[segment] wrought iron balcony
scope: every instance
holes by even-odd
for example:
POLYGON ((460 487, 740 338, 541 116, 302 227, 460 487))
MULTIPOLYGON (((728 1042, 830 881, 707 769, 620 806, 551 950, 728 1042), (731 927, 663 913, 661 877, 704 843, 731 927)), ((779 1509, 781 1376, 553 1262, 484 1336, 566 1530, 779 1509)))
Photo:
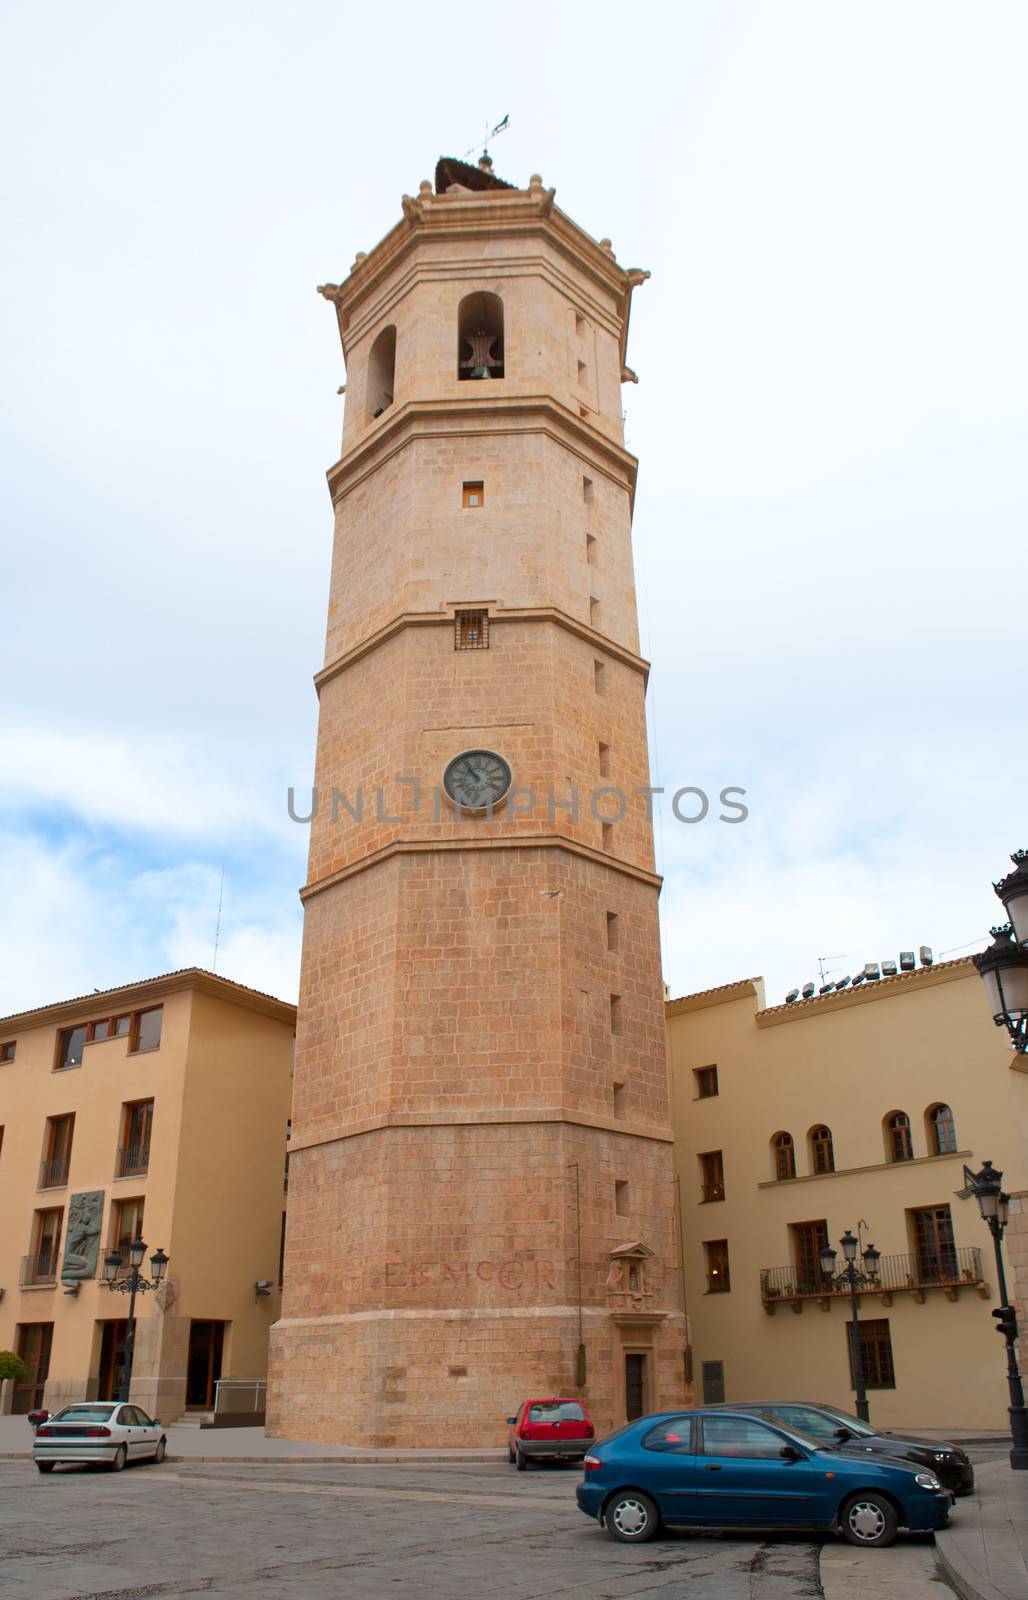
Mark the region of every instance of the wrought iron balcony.
POLYGON ((56 1284, 59 1255, 59 1249, 52 1249, 22 1258, 20 1280, 20 1287, 52 1286, 56 1284))
MULTIPOLYGON (((982 1270, 981 1253, 977 1247, 944 1248, 937 1253, 882 1255, 874 1274, 858 1274, 856 1289, 859 1295, 879 1295, 885 1304, 890 1304, 894 1293, 909 1293, 922 1302, 928 1289, 943 1289, 949 1299, 955 1299, 961 1289, 972 1288, 984 1296, 987 1290, 982 1270)), ((837 1277, 827 1283, 816 1267, 802 1271, 795 1266, 760 1269, 761 1300, 765 1311, 772 1315, 780 1302, 789 1304, 799 1312, 806 1301, 829 1302, 833 1299, 848 1298, 850 1290, 847 1280, 837 1277)))
POLYGON ((134 1145, 119 1148, 117 1152, 115 1178, 130 1176, 144 1176, 148 1173, 149 1153, 149 1145, 134 1145))
POLYGON ((44 1160, 41 1164, 37 1188, 42 1189, 61 1187, 67 1185, 70 1163, 70 1158, 66 1156, 44 1160))

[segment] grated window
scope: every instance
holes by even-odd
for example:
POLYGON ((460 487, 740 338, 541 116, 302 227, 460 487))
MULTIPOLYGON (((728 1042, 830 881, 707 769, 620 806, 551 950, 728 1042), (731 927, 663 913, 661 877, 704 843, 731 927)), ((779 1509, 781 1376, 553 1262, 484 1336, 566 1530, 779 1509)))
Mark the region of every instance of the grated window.
POLYGON ((489 618, 486 610, 458 610, 455 615, 455 632, 454 645, 455 651, 489 649, 489 618))

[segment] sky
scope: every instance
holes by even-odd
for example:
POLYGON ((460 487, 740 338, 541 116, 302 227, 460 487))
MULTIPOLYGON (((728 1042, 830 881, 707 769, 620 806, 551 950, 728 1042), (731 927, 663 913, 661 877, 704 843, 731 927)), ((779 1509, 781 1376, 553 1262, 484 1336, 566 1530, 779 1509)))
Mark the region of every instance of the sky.
POLYGON ((976 949, 1001 911, 989 885, 1028 838, 1023 693, 1028 216, 1023 205, 1028 11, 1021 3, 750 3, 425 5, 277 4, 76 5, 9 0, 0 17, 0 197, 6 232, 0 263, 3 693, 0 699, 0 1014, 194 964, 295 999, 307 830, 287 817, 286 790, 311 781, 333 517, 323 474, 338 456, 344 370, 332 309, 314 293, 386 233, 441 154, 462 155, 506 114, 511 126, 491 146, 498 174, 523 185, 537 171, 573 219, 653 277, 634 297, 629 360, 641 382, 624 390, 628 445, 641 459, 634 537, 643 649, 653 664, 649 704, 653 781, 669 790, 656 828, 665 976, 675 995, 762 973, 772 1002, 825 967, 836 976, 925 943, 937 953, 976 949), (702 787, 714 802, 702 824, 679 823, 667 802, 682 785, 702 787), (717 795, 728 784, 746 790, 746 822, 719 823, 717 795))

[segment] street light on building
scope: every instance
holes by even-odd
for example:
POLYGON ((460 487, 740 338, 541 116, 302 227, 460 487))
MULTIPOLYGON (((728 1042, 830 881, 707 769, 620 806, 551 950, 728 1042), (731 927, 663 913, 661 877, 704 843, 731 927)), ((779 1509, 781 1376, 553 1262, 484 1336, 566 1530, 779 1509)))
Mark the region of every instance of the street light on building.
POLYGON ((1018 850, 1011 857, 1015 869, 992 886, 1007 912, 1008 922, 991 929, 994 941, 987 950, 972 958, 985 984, 989 1004, 995 1023, 1006 1027, 1016 1050, 1020 1053, 1028 1053, 1028 851, 1018 850))
POLYGON ((963 1199, 973 1194, 993 1238, 1000 1304, 992 1313, 1005 1340, 1012 1440, 1010 1459, 1012 1469, 1028 1471, 1028 1419, 1022 1382, 1017 1362, 1016 1343, 1018 1332, 1015 1308, 1009 1304, 1002 1250, 1002 1239, 1009 1217, 1009 1197, 1002 1189, 1003 1173, 995 1168, 990 1160, 985 1162, 977 1174, 964 1167, 965 1189, 959 1193, 963 1199))
POLYGON ((130 1297, 127 1320, 123 1374, 117 1399, 124 1402, 128 1402, 132 1370, 136 1321, 135 1306, 137 1294, 157 1289, 163 1280, 169 1260, 168 1255, 160 1248, 150 1256, 151 1279, 145 1278, 140 1271, 147 1249, 145 1242, 136 1239, 128 1246, 129 1272, 125 1278, 118 1277, 124 1261, 120 1251, 117 1247, 105 1256, 102 1269, 103 1283, 112 1291, 128 1293, 130 1297))
POLYGON ((869 1412, 859 1331, 859 1313, 858 1288, 876 1283, 881 1253, 871 1244, 860 1252, 864 1270, 856 1267, 860 1239, 847 1229, 839 1242, 843 1252, 844 1264, 840 1273, 836 1273, 837 1251, 828 1243, 819 1252, 821 1270, 827 1287, 840 1283, 849 1288, 851 1310, 850 1345, 857 1414, 862 1421, 869 1422, 869 1412))

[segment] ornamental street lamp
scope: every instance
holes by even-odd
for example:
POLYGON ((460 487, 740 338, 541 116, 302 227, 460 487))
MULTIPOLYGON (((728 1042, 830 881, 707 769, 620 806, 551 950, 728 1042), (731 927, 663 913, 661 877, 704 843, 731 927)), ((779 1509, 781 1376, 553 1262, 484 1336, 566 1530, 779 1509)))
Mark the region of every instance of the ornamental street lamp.
POLYGON ((993 942, 988 949, 972 958, 985 984, 988 1001, 996 1025, 1006 1027, 1016 1050, 1022 1054, 1028 1053, 1028 852, 1020 849, 1011 856, 1015 870, 993 885, 1009 919, 1007 923, 991 928, 993 942))
POLYGON ((1011 1467, 1016 1470, 1028 1470, 1028 1415, 1016 1353, 1018 1332, 1015 1308, 1009 1303, 1002 1251, 1002 1239, 1009 1217, 1009 1197, 1002 1189, 1003 1172, 995 1169, 991 1161, 985 1161, 981 1170, 977 1174, 964 1167, 965 1190, 960 1192, 961 1199, 973 1194, 992 1236, 994 1246, 1000 1307, 991 1312, 1006 1343, 1007 1376, 1010 1399, 1009 1413, 1011 1425, 1012 1445, 1010 1456, 1011 1467))
POLYGON ((163 1280, 169 1259, 168 1255, 160 1248, 150 1256, 151 1280, 146 1279, 140 1271, 148 1246, 141 1240, 133 1240, 128 1247, 129 1272, 127 1277, 118 1278, 124 1259, 117 1247, 104 1257, 102 1272, 103 1281, 109 1290, 129 1294, 129 1302, 122 1381, 119 1387, 118 1401, 128 1402, 133 1359, 136 1322, 135 1305, 137 1294, 157 1289, 163 1280))
POLYGON ((837 1252, 828 1243, 819 1251, 820 1265, 826 1288, 839 1284, 848 1287, 851 1308, 850 1344, 857 1414, 862 1421, 869 1422, 869 1412, 859 1333, 859 1314, 858 1287, 867 1286, 875 1287, 878 1277, 878 1265, 882 1254, 871 1244, 860 1251, 864 1270, 860 1270, 856 1264, 860 1239, 847 1229, 840 1241, 845 1262, 840 1273, 836 1274, 837 1252))

